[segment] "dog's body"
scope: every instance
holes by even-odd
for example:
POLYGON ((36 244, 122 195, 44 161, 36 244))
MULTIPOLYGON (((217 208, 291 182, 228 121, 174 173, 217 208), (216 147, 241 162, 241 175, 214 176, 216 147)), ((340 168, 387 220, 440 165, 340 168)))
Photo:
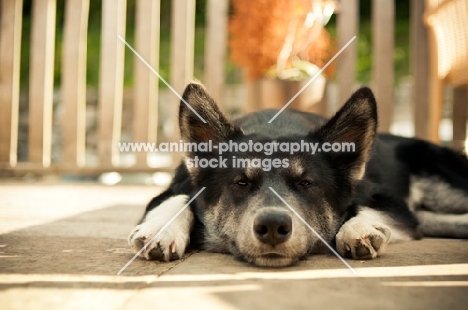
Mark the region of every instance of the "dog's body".
POLYGON ((146 247, 141 256, 151 259, 167 260, 181 258, 188 245, 213 252, 230 253, 243 260, 259 266, 286 266, 324 249, 321 239, 333 245, 342 256, 358 259, 376 258, 390 241, 417 239, 423 235, 445 237, 468 238, 468 160, 465 156, 421 140, 376 134, 377 122, 376 104, 371 91, 365 88, 358 90, 331 120, 303 112, 286 110, 270 123, 277 111, 269 110, 250 114, 231 123, 225 117, 200 85, 192 84, 187 87, 183 97, 197 113, 207 121, 206 125, 185 104, 181 103, 179 119, 183 142, 200 143, 211 141, 216 144, 229 142, 290 143, 300 140, 316 144, 354 142, 355 152, 298 152, 294 154, 279 152, 267 155, 263 152, 230 150, 221 155, 227 159, 227 167, 196 167, 193 160, 198 157, 207 159, 220 158, 219 150, 215 149, 208 152, 192 151, 187 153, 184 163, 180 165, 169 188, 150 202, 141 223, 130 233, 129 243, 137 252, 179 212, 179 216, 146 247), (252 165, 243 167, 235 166, 233 158, 256 159, 262 163, 271 163, 269 168, 252 165), (204 187, 205 188, 187 208, 186 203, 204 187), (273 159, 277 159, 276 169, 270 167, 273 159), (299 216, 309 224, 313 231, 301 222, 299 216))

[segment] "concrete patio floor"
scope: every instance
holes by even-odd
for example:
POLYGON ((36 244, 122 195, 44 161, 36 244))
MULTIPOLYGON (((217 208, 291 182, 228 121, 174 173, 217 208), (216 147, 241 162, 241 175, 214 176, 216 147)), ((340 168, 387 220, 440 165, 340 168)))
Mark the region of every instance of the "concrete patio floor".
POLYGON ((290 268, 273 269, 252 267, 227 255, 199 252, 191 252, 181 261, 162 263, 137 259, 119 276, 115 275, 133 256, 125 238, 141 216, 145 203, 160 189, 147 186, 106 186, 91 184, 2 184, 0 186, 0 309, 185 309, 466 309, 468 302, 468 240, 427 239, 390 245, 386 254, 377 259, 369 261, 347 261, 359 274, 354 276, 333 254, 316 255, 290 268))

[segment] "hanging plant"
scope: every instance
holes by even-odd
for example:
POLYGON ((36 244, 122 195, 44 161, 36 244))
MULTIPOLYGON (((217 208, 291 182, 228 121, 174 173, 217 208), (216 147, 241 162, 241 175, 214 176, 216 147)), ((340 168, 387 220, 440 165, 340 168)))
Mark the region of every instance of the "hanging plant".
MULTIPOLYGON (((253 80, 258 78, 265 77, 293 80, 299 80, 307 78, 314 74, 332 58, 335 52, 334 43, 331 37, 323 26, 327 23, 335 7, 335 1, 313 0, 291 0, 287 1, 281 0, 232 0, 234 13, 231 17, 229 26, 230 38, 231 57, 234 63, 246 69, 248 78, 253 80)), ((334 70, 334 66, 330 66, 323 73, 328 77, 332 76, 334 70)))

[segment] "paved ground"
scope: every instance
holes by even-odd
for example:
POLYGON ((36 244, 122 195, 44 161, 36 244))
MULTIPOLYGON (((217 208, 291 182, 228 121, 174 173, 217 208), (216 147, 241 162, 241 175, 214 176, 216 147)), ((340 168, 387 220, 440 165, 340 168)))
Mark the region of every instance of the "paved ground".
POLYGON ((468 302, 468 241, 429 239, 391 245, 387 254, 373 261, 347 261, 359 272, 356 277, 333 255, 315 255, 291 268, 273 269, 251 267, 226 255, 207 253, 190 253, 184 260, 167 263, 149 262, 137 258, 120 276, 115 275, 132 256, 125 238, 143 211, 144 204, 158 190, 153 187, 135 186, 63 185, 20 185, 0 184, 0 309, 198 309, 459 309, 465 309, 468 302))

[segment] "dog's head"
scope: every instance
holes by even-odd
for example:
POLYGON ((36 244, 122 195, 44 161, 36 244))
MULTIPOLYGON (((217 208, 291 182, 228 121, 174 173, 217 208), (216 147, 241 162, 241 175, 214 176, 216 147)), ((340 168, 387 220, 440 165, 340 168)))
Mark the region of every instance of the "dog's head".
POLYGON ((204 226, 204 246, 206 250, 230 253, 244 260, 259 266, 287 266, 323 247, 320 237, 328 243, 332 242, 342 220, 342 214, 351 202, 355 186, 363 176, 376 134, 377 120, 376 104, 372 92, 366 88, 359 89, 330 120, 317 128, 309 120, 305 114, 286 110, 269 124, 267 120, 274 115, 272 111, 253 114, 235 122, 230 122, 200 84, 190 84, 185 90, 179 116, 180 130, 183 141, 192 144, 205 144, 205 148, 190 151, 185 154, 185 161, 195 188, 207 187, 197 199, 196 214, 204 226), (327 143, 327 147, 344 143, 354 144, 354 150, 339 150, 335 148, 328 152, 316 150, 312 155, 312 145, 322 148, 327 143), (285 147, 294 143, 303 143, 303 149, 292 154, 290 149, 286 151, 285 147), (211 150, 205 149, 210 140, 213 146, 211 150), (306 152, 304 144, 309 144, 310 148, 306 152))

